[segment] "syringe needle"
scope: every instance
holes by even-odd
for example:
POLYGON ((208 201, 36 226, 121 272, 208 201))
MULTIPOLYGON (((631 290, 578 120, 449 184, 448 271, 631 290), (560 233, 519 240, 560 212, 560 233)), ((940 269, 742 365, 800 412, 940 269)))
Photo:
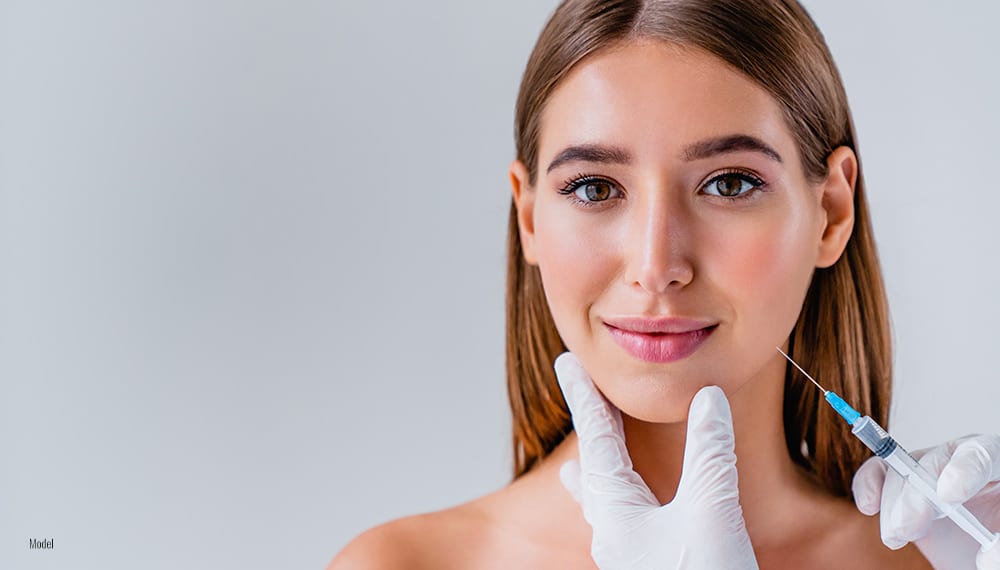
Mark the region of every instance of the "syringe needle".
POLYGON ((776 347, 779 352, 783 355, 800 371, 813 383, 826 395, 828 391, 825 389, 814 379, 806 372, 790 357, 779 347, 776 347))
POLYGON ((985 527, 966 507, 943 502, 937 494, 937 479, 925 469, 880 426, 869 416, 863 416, 834 392, 826 390, 807 373, 779 347, 775 348, 822 391, 827 402, 852 428, 850 432, 882 459, 908 483, 912 485, 932 503, 940 513, 950 518, 963 530, 979 542, 984 550, 991 548, 1000 541, 1000 533, 995 533, 985 527))

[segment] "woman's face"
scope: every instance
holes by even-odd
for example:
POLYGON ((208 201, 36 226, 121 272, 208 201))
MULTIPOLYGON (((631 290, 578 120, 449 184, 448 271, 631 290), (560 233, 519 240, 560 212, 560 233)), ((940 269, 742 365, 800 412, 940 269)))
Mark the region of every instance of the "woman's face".
POLYGON ((682 421, 695 391, 706 385, 719 385, 731 396, 756 378, 774 378, 775 361, 797 318, 815 267, 829 267, 841 254, 853 222, 854 154, 843 148, 834 153, 832 175, 818 185, 808 182, 803 172, 797 147, 776 101, 755 83, 707 53, 658 42, 631 43, 592 55, 569 73, 552 94, 542 113, 536 185, 529 187, 525 168, 516 160, 511 172, 525 258, 539 267, 547 301, 561 337, 612 403, 634 418, 660 422, 682 421), (643 323, 656 329, 664 318, 697 320, 676 325, 683 329, 711 328, 688 334, 643 333, 643 323))

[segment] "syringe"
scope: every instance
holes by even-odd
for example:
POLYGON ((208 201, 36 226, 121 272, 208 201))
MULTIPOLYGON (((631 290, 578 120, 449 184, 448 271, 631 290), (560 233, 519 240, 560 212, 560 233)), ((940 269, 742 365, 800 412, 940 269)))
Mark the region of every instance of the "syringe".
POLYGON ((826 400, 832 408, 852 426, 852 433, 877 455, 881 458, 908 483, 912 485, 935 506, 940 513, 950 518, 963 530, 979 542, 984 550, 996 544, 1000 539, 1000 534, 991 532, 963 505, 944 502, 937 494, 937 482, 933 475, 926 470, 878 424, 868 416, 862 416, 834 392, 825 389, 782 350, 779 346, 777 350, 822 391, 826 400))

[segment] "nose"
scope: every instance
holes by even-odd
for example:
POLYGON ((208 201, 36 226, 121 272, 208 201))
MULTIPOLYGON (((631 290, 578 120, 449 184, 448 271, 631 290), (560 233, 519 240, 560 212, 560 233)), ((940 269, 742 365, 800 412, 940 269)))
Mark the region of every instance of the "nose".
POLYGON ((692 281, 694 270, 691 259, 689 221, 679 200, 672 199, 669 192, 661 191, 645 193, 645 199, 636 204, 631 214, 629 235, 626 245, 626 276, 630 283, 652 293, 663 293, 673 288, 681 288, 692 281))

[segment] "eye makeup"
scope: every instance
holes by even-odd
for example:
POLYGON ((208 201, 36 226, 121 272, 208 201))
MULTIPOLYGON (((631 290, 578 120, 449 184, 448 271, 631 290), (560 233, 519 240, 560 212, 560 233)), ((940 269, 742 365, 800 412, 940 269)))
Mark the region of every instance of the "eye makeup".
MULTIPOLYGON (((759 198, 760 193, 769 191, 767 183, 751 171, 738 168, 729 168, 712 174, 708 179, 699 185, 699 190, 707 195, 728 203, 748 203, 759 198), (740 192, 731 195, 721 192, 740 192)), ((573 203, 585 208, 593 208, 614 198, 613 194, 617 193, 619 198, 625 195, 616 182, 600 175, 581 173, 563 182, 558 191, 573 203)))

